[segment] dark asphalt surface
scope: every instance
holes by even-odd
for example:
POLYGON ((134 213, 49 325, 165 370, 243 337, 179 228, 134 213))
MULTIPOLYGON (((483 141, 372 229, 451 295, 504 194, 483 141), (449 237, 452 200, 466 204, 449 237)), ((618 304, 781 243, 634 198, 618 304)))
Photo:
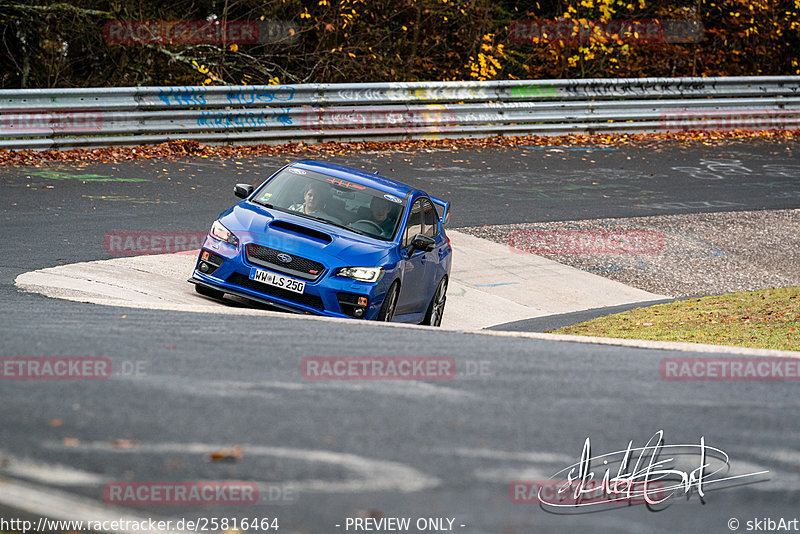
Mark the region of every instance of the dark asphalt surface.
MULTIPOLYGON (((664 357, 709 355, 353 324, 300 321, 294 317, 239 317, 112 308, 54 300, 17 291, 12 280, 22 272, 54 265, 107 258, 102 236, 115 231, 205 231, 218 213, 234 202, 231 187, 236 181, 258 183, 283 160, 264 158, 239 164, 202 159, 180 162, 146 161, 81 167, 0 168, 4 251, 1 261, 1 356, 105 356, 115 369, 141 361, 144 374, 99 381, 1 381, 0 386, 0 456, 9 459, 0 475, 11 476, 8 465, 21 459, 65 466, 98 476, 93 484, 49 480, 50 485, 102 502, 102 484, 113 481, 251 480, 297 491, 293 498, 238 507, 132 507, 125 511, 162 517, 279 517, 282 532, 345 532, 343 520, 365 510, 380 510, 385 516, 454 517, 459 532, 728 532, 729 517, 745 521, 763 517, 794 519, 800 494, 800 403, 796 382, 675 382, 662 380, 658 365, 664 357), (507 496, 510 481, 544 479, 579 459, 584 440, 590 436, 594 455, 642 445, 661 428, 667 444, 698 444, 700 439, 729 453, 732 473, 771 470, 766 482, 707 492, 704 506, 694 494, 657 513, 635 505, 597 513, 556 515, 531 504, 512 504, 507 496), (444 356, 454 358, 460 375, 448 381, 306 381, 299 372, 304 356, 444 356), (245 454, 239 462, 208 462, 210 451, 242 444, 245 454), (429 477, 429 488, 408 490, 415 478, 429 477), (117 438, 134 442, 131 448, 112 448, 117 438), (484 374, 465 376, 483 365, 484 374)), ((333 159, 395 176, 454 202, 452 226, 709 211, 796 208, 800 202, 800 165, 795 144, 752 142, 723 147, 665 148, 659 151, 630 148, 589 152, 561 148, 357 155, 333 159)))
POLYGON ((622 313, 631 310, 675 301, 675 299, 661 299, 651 301, 597 308, 575 312, 531 318, 488 327, 487 330, 514 332, 551 332, 563 327, 573 325, 604 316, 622 313))

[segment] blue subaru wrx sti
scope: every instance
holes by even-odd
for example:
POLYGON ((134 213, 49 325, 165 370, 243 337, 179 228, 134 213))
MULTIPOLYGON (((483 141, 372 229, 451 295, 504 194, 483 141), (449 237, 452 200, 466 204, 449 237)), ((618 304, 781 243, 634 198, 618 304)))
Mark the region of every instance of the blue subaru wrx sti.
POLYGON ((445 304, 452 252, 444 227, 450 204, 412 187, 385 177, 340 165, 303 159, 285 166, 255 189, 251 185, 237 184, 234 189, 236 196, 244 199, 220 215, 205 240, 191 280, 199 294, 220 299, 225 293, 268 304, 284 310, 327 316, 440 325, 445 304))

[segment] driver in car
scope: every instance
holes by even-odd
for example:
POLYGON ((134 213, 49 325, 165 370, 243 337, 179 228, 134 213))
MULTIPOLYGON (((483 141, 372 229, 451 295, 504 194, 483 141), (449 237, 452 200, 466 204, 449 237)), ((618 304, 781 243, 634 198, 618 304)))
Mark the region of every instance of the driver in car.
POLYGON ((304 202, 293 204, 289 207, 290 210, 295 211, 302 212, 308 215, 319 217, 322 217, 326 214, 323 212, 324 204, 324 196, 322 184, 314 183, 312 182, 305 187, 303 196, 304 202))
POLYGON ((380 227, 384 237, 390 237, 393 231, 395 226, 396 213, 390 216, 392 212, 392 206, 389 201, 379 197, 373 197, 370 202, 371 219, 380 227))

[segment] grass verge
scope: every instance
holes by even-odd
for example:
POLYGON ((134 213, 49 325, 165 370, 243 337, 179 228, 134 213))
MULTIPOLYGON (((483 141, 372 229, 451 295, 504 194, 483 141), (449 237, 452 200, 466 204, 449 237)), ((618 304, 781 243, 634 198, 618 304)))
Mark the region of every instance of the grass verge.
POLYGON ((795 351, 800 351, 800 287, 791 287, 745 292, 737 292, 640 308, 558 329, 553 333, 633 339, 688 342, 795 351))

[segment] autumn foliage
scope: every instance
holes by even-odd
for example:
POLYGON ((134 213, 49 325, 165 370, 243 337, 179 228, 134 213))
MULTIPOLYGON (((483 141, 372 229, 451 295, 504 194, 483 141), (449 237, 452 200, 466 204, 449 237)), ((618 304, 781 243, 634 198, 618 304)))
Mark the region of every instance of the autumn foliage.
POLYGON ((706 131, 666 132, 654 134, 574 134, 558 136, 540 136, 532 135, 508 137, 502 136, 479 138, 435 139, 408 139, 401 141, 328 142, 311 145, 300 143, 245 145, 206 145, 193 140, 176 140, 156 145, 136 146, 113 146, 92 149, 86 148, 66 150, 18 150, 0 149, 0 166, 40 166, 55 163, 77 163, 82 164, 114 162, 149 158, 168 159, 198 158, 233 159, 241 160, 261 156, 279 156, 288 160, 302 158, 325 158, 350 154, 356 152, 393 151, 408 152, 444 150, 477 150, 490 147, 499 148, 534 146, 568 146, 600 148, 623 144, 655 149, 667 142, 686 146, 699 143, 707 145, 722 145, 747 139, 755 140, 760 139, 797 142, 800 138, 800 130, 771 131, 734 130, 730 131, 706 131))
POLYGON ((800 0, 561 0, 557 1, 431 0, 256 0, 145 2, 118 2, 93 0, 71 3, 54 0, 0 0, 0 88, 160 85, 261 84, 452 80, 525 79, 664 76, 771 75, 800 74, 800 0), (656 42, 596 34, 586 42, 552 39, 512 42, 508 34, 515 21, 572 21, 577 25, 622 20, 675 21, 695 24, 701 31, 696 42, 656 42), (262 37, 258 42, 174 43, 165 42, 113 43, 104 36, 103 27, 113 21, 251 21, 261 25, 262 37))

